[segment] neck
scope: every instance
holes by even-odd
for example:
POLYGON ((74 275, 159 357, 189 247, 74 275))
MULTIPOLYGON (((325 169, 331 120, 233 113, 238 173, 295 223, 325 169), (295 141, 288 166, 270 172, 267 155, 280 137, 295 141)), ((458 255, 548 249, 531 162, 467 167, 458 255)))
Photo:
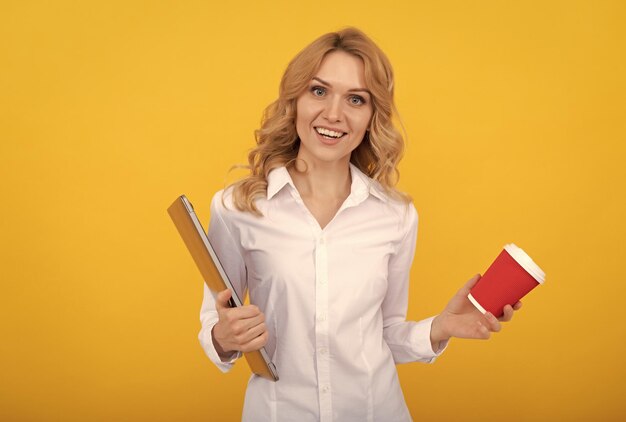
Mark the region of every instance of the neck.
POLYGON ((302 197, 311 197, 330 200, 334 199, 343 201, 350 194, 351 178, 349 163, 338 163, 336 162, 327 164, 323 163, 309 164, 304 165, 300 162, 296 162, 296 166, 289 168, 289 172, 296 187, 302 197))

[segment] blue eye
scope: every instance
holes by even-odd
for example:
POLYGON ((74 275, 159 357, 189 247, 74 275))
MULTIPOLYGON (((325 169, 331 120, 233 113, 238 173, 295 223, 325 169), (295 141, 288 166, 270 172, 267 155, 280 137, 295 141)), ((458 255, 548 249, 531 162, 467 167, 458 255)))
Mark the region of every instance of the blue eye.
POLYGON ((313 94, 314 95, 320 97, 325 95, 326 91, 326 89, 322 87, 318 86, 313 86, 310 90, 313 94))
POLYGON ((361 105, 365 104, 365 101, 363 97, 356 95, 354 95, 349 98, 349 102, 353 105, 361 105))

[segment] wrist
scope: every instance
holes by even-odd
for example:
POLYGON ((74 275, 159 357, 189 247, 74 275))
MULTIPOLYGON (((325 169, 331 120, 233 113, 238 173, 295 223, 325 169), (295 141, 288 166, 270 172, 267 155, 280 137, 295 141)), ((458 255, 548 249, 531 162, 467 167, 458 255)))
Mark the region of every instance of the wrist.
POLYGON ((431 326, 430 337, 431 345, 434 350, 438 350, 440 343, 449 340, 451 336, 446 333, 445 326, 445 317, 440 314, 435 317, 432 322, 431 326))
POLYGON ((225 350, 225 349, 219 341, 216 335, 215 330, 217 324, 212 328, 211 332, 211 336, 213 345, 218 355, 222 358, 226 358, 232 355, 233 351, 231 350, 225 350))

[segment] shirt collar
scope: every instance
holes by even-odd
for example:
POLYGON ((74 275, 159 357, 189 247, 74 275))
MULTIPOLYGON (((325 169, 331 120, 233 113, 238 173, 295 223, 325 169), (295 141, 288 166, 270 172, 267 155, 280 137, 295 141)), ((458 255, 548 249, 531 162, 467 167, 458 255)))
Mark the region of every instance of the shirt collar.
MULTIPOLYGON (((350 162, 351 180, 352 178, 350 195, 357 203, 363 201, 370 194, 384 202, 387 202, 388 198, 380 184, 366 175, 350 162)), ((268 201, 272 198, 287 185, 291 185, 295 190, 295 186, 286 168, 284 166, 272 169, 268 175, 267 197, 268 201)))
POLYGON ((360 202, 360 200, 364 200, 366 196, 370 194, 384 202, 387 202, 388 198, 380 184, 365 174, 354 165, 350 163, 351 176, 352 180, 351 191, 351 195, 357 195, 356 199, 360 202))
POLYGON ((268 183, 267 188, 267 199, 269 200, 279 192, 284 187, 289 184, 295 189, 295 186, 286 168, 287 167, 282 166, 271 170, 267 178, 268 183))

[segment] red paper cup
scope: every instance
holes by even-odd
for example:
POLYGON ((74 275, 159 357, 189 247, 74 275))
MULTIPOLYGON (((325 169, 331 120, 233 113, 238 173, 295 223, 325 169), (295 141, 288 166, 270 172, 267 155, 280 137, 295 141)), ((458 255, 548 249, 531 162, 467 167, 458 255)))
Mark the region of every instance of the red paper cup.
POLYGON ((470 291, 468 297, 472 304, 483 313, 490 312, 497 317, 503 316, 503 307, 508 304, 513 305, 534 288, 545 281, 545 273, 522 249, 513 244, 508 244, 470 291))

